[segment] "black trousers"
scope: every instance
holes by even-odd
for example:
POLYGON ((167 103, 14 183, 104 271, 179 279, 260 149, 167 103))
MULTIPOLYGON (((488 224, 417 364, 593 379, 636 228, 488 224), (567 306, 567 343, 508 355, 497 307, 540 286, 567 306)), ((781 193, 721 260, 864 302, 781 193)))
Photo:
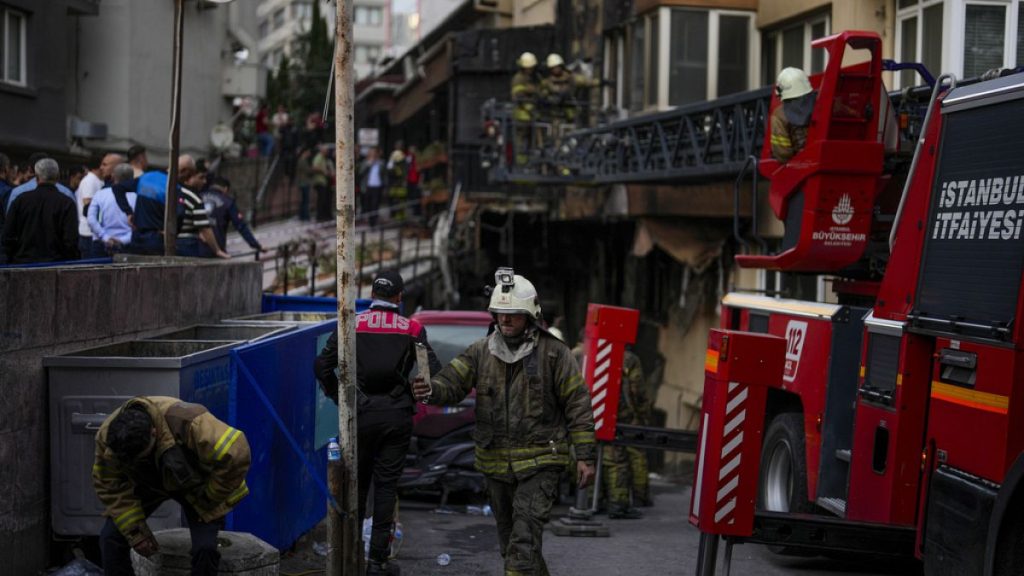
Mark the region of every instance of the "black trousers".
POLYGON ((316 185, 314 188, 316 196, 315 201, 315 213, 316 221, 321 222, 331 220, 334 216, 334 201, 335 197, 332 193, 332 190, 327 186, 316 185))
POLYGON ((405 411, 358 414, 358 465, 359 519, 366 518, 367 497, 372 481, 373 491, 373 520, 369 556, 372 561, 383 562, 388 560, 391 532, 394 524, 397 484, 403 470, 412 432, 412 415, 405 411))
MULTIPOLYGON (((217 548, 217 533, 223 526, 223 518, 207 524, 202 522, 188 504, 182 504, 189 527, 192 545, 191 550, 191 576, 217 576, 221 556, 217 548)), ((105 576, 134 576, 130 558, 131 547, 110 518, 107 518, 99 537, 103 568, 105 576)), ((144 508, 147 517, 154 512, 161 502, 147 504, 144 508)))
POLYGON ((363 192, 362 203, 362 214, 366 215, 368 219, 368 223, 372 226, 376 226, 379 216, 378 212, 380 207, 383 191, 383 187, 378 187, 366 186, 363 192))

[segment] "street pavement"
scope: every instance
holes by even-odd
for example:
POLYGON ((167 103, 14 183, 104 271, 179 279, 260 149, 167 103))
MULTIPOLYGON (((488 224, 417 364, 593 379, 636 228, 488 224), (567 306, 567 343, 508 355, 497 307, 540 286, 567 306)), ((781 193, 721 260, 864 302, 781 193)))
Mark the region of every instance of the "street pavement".
MULTIPOLYGON (((628 575, 679 576, 695 574, 699 532, 687 522, 691 488, 686 484, 654 480, 655 507, 644 509, 645 517, 640 520, 608 520, 606 516, 598 516, 611 530, 610 538, 573 538, 556 536, 549 531, 545 531, 544 554, 552 576, 623 576, 628 575)), ((465 514, 465 505, 452 505, 458 513, 442 514, 436 512, 436 502, 404 500, 399 507, 404 536, 397 560, 404 576, 462 575, 501 576, 502 569, 493 517, 465 514), (444 552, 452 558, 447 566, 439 566, 437 559, 444 552)), ((737 575, 798 576, 824 576, 915 575, 921 572, 915 563, 866 558, 846 559, 779 557, 758 545, 736 545, 733 550, 731 573, 737 575)), ((324 566, 324 559, 311 552, 307 541, 282 561, 282 574, 298 574, 324 566)), ((322 527, 312 538, 323 541, 322 527)), ((563 506, 556 509, 555 517, 568 510, 563 506)))

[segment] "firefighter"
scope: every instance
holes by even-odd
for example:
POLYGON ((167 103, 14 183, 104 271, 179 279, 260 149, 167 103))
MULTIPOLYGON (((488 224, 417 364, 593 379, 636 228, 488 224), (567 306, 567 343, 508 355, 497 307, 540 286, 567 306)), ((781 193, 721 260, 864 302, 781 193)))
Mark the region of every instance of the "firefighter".
POLYGON ((513 77, 511 87, 511 96, 515 106, 513 113, 514 126, 514 142, 516 163, 521 166, 526 164, 528 160, 527 149, 535 144, 533 137, 534 128, 533 124, 537 119, 537 101, 539 94, 540 82, 536 72, 537 60, 536 56, 530 52, 523 52, 517 60, 518 70, 513 77))
POLYGON ((541 83, 541 96, 547 107, 548 112, 556 124, 571 124, 575 122, 579 114, 579 107, 575 97, 578 89, 599 86, 601 82, 570 72, 566 67, 563 59, 558 53, 551 53, 546 60, 548 74, 541 83))
POLYGON ((170 397, 140 396, 128 400, 106 419, 97 433, 92 479, 97 495, 105 508, 106 521, 99 538, 104 573, 110 576, 131 576, 133 572, 130 556, 131 548, 146 558, 159 551, 159 546, 145 520, 164 500, 173 499, 181 505, 189 525, 192 542, 191 575, 217 575, 220 557, 217 547, 217 531, 223 527, 224 516, 248 494, 245 477, 250 465, 250 450, 244 433, 220 421, 201 406, 170 397))
MULTIPOLYGON (((635 502, 643 507, 652 505, 649 488, 647 456, 643 449, 609 445, 603 447, 602 493, 607 496, 609 517, 613 519, 639 519, 643 514, 630 504, 630 491, 635 502)), ((647 393, 642 365, 638 356, 630 350, 624 350, 617 423, 633 425, 651 425, 652 406, 647 393)), ((584 342, 585 335, 581 328, 578 345, 571 352, 582 370, 585 355, 584 342)))
POLYGON ((806 73, 799 68, 787 67, 779 73, 775 88, 776 93, 782 102, 771 114, 771 151, 773 158, 781 162, 787 162, 804 147, 817 94, 812 88, 806 73))
POLYGON ((464 351, 428 383, 414 380, 415 397, 431 404, 454 405, 476 387, 475 467, 486 476, 490 503, 494 512, 506 575, 549 575, 542 553, 542 531, 558 492, 560 477, 570 459, 570 447, 575 451, 577 483, 583 488, 593 480, 595 455, 594 426, 590 396, 567 346, 540 327, 541 312, 537 292, 532 283, 509 268, 499 268, 488 308, 496 320, 496 330, 464 351))

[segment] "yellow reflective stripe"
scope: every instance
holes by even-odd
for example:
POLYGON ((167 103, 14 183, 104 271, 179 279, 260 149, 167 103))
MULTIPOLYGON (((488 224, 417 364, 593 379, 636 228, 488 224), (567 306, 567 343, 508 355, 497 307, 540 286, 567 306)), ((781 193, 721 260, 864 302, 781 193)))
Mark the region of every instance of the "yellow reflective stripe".
POLYGON ((243 498, 249 494, 249 490, 245 481, 243 480, 241 485, 233 492, 229 495, 226 501, 228 505, 233 506, 239 501, 243 498))
POLYGON ((232 427, 228 427, 215 444, 213 448, 214 453, 217 453, 230 436, 235 429, 232 427))
POLYGON ((573 393, 577 387, 581 387, 584 383, 583 379, 579 374, 575 374, 564 381, 561 388, 561 395, 563 399, 567 397, 573 393))
POLYGON ((114 521, 115 524, 120 530, 126 526, 144 519, 145 515, 144 510, 140 507, 134 507, 118 516, 114 521))
POLYGON ((791 141, 788 137, 779 135, 771 135, 771 143, 780 145, 785 146, 791 146, 791 141))
POLYGON ((595 442, 593 434, 591 431, 575 431, 570 433, 573 444, 580 444, 593 443, 595 442))
POLYGON ((238 439, 242 434, 240 430, 235 429, 229 441, 222 447, 220 451, 216 456, 216 460, 221 460, 228 452, 233 445, 238 439))
POLYGON ((118 473, 118 471, 109 467, 98 464, 94 464, 92 468, 92 472, 102 477, 104 476, 107 477, 116 476, 118 473))
POLYGON ((458 358, 456 358, 451 361, 451 365, 461 380, 465 380, 468 376, 470 372, 470 368, 465 362, 458 358))

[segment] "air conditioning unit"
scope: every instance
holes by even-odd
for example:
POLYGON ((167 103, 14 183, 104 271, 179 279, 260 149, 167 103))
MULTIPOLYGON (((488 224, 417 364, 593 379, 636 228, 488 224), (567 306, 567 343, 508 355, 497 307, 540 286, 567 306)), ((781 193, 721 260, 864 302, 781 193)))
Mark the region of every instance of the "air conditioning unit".
POLYGON ((95 123, 84 120, 77 117, 71 116, 69 119, 69 130, 71 138, 76 139, 89 139, 102 140, 107 138, 108 130, 106 123, 95 123))

